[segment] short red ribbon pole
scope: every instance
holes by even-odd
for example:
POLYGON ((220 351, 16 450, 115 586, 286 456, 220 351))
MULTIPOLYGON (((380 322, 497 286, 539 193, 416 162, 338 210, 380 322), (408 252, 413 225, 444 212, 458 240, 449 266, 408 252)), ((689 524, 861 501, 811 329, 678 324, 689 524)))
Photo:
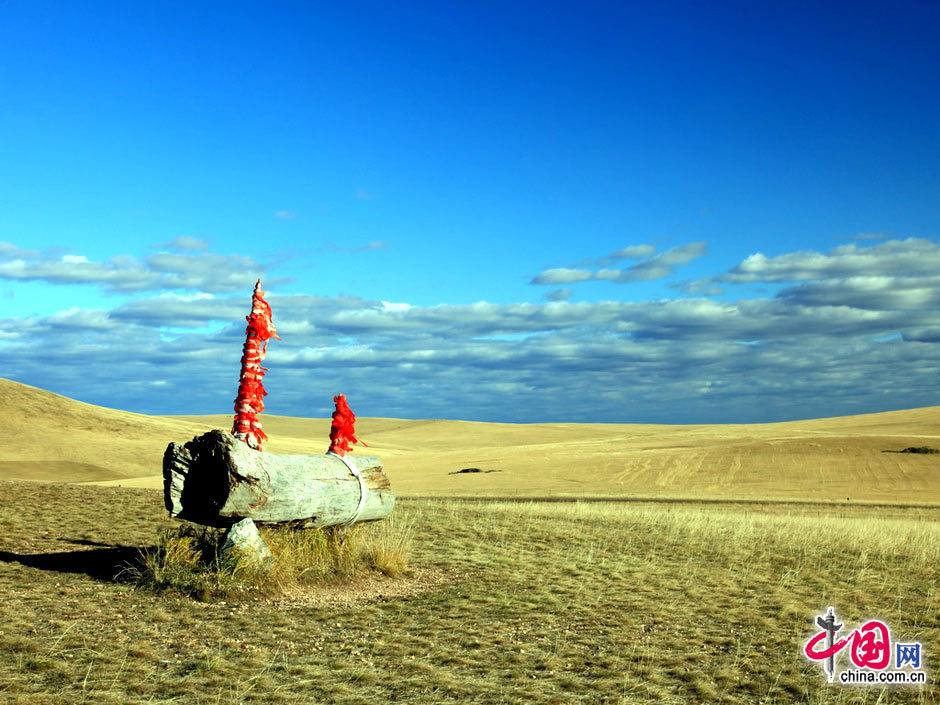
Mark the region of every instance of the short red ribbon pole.
POLYGON ((356 417, 348 405, 345 395, 339 394, 334 397, 335 409, 333 413, 330 434, 330 445, 327 452, 342 456, 351 450, 350 444, 359 444, 367 446, 365 442, 358 440, 355 435, 355 425, 356 417))
POLYGON ((250 447, 262 451, 267 437, 257 416, 264 411, 263 397, 267 394, 261 382, 266 370, 261 364, 266 355, 267 341, 271 338, 280 339, 273 323, 271 307, 264 299, 265 292, 261 289, 261 280, 258 279, 253 293, 251 314, 247 316, 246 340, 243 349, 238 391, 234 406, 235 410, 233 433, 236 437, 245 441, 250 447))

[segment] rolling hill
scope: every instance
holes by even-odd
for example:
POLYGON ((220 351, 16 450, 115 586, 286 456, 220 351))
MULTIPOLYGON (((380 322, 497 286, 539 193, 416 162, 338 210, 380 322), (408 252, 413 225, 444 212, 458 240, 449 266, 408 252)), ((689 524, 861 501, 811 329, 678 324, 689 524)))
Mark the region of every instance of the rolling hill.
MULTIPOLYGON (((702 425, 596 424, 504 424, 441 420, 361 419, 357 430, 370 447, 355 452, 380 455, 397 492, 402 495, 465 496, 625 496, 650 498, 869 501, 897 503, 940 503, 940 455, 901 454, 895 451, 911 446, 940 446, 940 406, 862 415, 769 424, 702 425), (479 473, 457 473, 463 468, 479 468, 479 473)), ((0 401, 7 412, 6 431, 0 439, 0 479, 95 483, 159 488, 162 453, 168 441, 184 441, 211 428, 229 428, 232 416, 148 416, 86 404, 13 381, 0 379, 0 401)), ((319 453, 325 451, 330 421, 265 415, 270 451, 284 453, 319 453)))

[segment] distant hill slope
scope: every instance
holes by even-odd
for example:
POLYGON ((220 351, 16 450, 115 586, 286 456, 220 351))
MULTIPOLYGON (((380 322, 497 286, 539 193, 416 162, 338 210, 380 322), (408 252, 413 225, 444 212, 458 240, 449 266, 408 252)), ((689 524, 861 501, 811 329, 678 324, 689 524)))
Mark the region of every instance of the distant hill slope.
POLYGON ((202 427, 196 424, 171 418, 153 417, 91 405, 5 379, 0 379, 0 404, 6 413, 5 433, 0 436, 0 478, 11 479, 57 480, 73 482, 135 477, 159 473, 162 454, 168 440, 190 437, 202 427))
MULTIPOLYGON (((909 446, 940 446, 940 406, 901 411, 771 424, 711 425, 581 424, 499 424, 437 420, 360 419, 359 434, 370 446, 355 452, 380 455, 396 490, 402 495, 599 496, 766 499, 940 503, 940 455, 912 455, 893 452, 909 446), (456 473, 463 468, 480 468, 479 473, 456 473)), ((0 378, 0 401, 7 410, 7 431, 0 439, 0 479, 24 479, 159 487, 162 454, 167 442, 186 440, 211 428, 229 428, 231 415, 154 417, 94 406, 0 378)), ((272 453, 320 453, 326 450, 329 421, 264 415, 272 453)))

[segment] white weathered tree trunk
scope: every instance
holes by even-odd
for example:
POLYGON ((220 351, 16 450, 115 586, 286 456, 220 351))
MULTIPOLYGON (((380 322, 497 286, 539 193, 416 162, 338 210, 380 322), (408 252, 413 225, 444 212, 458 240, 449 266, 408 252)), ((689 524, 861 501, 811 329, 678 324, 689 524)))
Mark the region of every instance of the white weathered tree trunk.
POLYGON ((362 474, 362 483, 340 458, 334 455, 281 455, 256 451, 227 431, 213 430, 184 444, 169 443, 164 456, 163 467, 165 504, 172 517, 213 526, 227 526, 242 518, 249 518, 259 523, 302 522, 307 526, 320 527, 385 518, 393 510, 395 499, 379 459, 373 456, 345 456, 362 474))

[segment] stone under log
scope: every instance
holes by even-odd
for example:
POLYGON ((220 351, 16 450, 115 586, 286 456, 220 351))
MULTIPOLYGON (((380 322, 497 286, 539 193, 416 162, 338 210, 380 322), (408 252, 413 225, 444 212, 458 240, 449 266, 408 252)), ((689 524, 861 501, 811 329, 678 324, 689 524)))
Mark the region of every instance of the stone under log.
POLYGON ((231 433, 213 430, 184 444, 170 443, 164 453, 163 466, 165 506, 173 517, 211 526, 226 527, 245 517, 259 523, 301 522, 306 526, 322 527, 381 519, 389 515, 394 506, 395 498, 379 459, 373 456, 299 455, 281 455, 255 450, 231 433), (359 472, 361 480, 344 461, 350 462, 359 472))

